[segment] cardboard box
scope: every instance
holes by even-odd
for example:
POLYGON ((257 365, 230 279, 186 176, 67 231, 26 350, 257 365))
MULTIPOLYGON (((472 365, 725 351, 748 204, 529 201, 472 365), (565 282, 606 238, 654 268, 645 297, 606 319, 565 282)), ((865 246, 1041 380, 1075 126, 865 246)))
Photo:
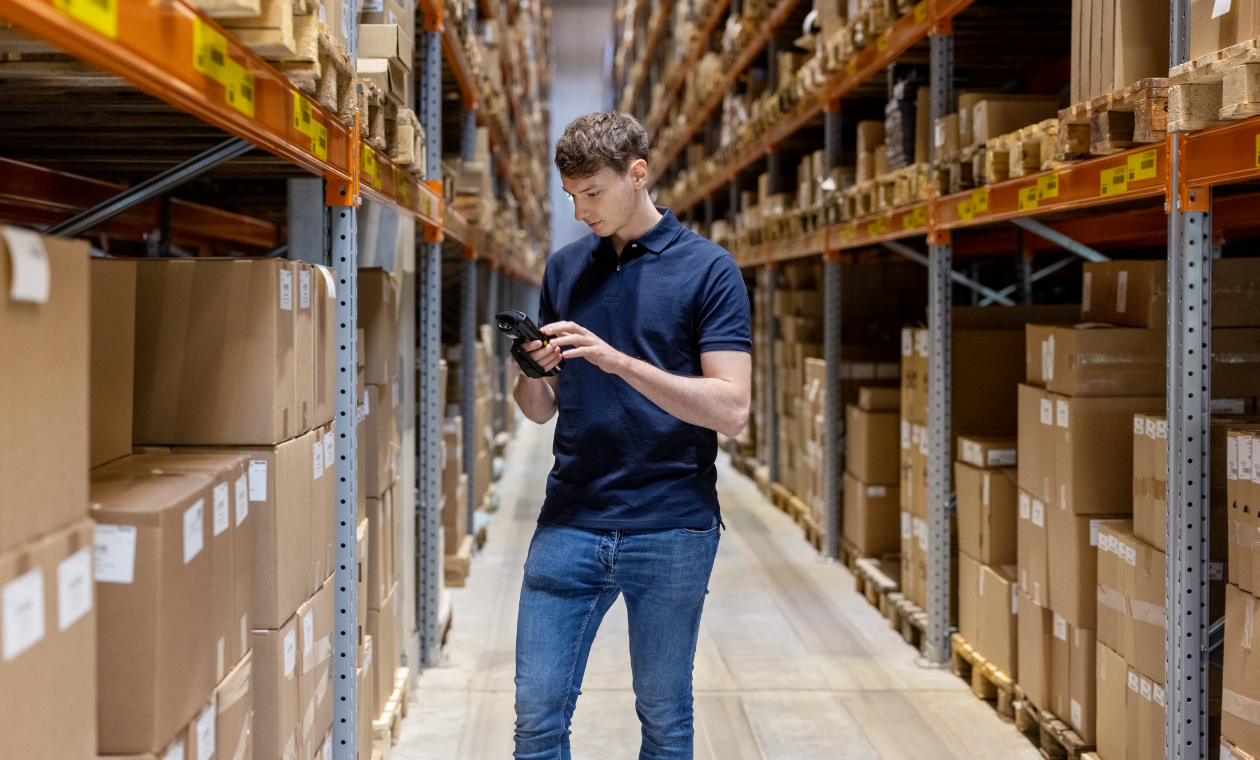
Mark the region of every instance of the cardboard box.
POLYGON ((314 356, 314 282, 315 272, 310 265, 302 261, 293 261, 294 274, 294 339, 296 368, 295 373, 295 407, 298 423, 297 434, 303 434, 318 426, 316 419, 315 373, 314 356))
POLYGON ((446 554, 457 554, 465 536, 469 535, 468 526, 468 479, 466 474, 461 474, 455 479, 456 485, 455 490, 444 497, 443 514, 443 520, 446 554))
POLYGON ((96 564, 95 574, 99 624, 98 659, 99 752, 110 754, 157 752, 191 719, 214 688, 227 641, 220 637, 222 625, 216 625, 215 588, 232 588, 231 570, 216 563, 211 548, 216 486, 221 479, 196 468, 179 468, 179 458, 172 455, 162 469, 125 467, 130 457, 92 471, 91 492, 96 564))
POLYGON ((1129 709, 1128 666, 1120 655, 1098 641, 1096 645, 1097 684, 1096 688, 1097 704, 1097 750, 1100 757, 1108 760, 1128 757, 1129 723, 1129 709))
POLYGON ((372 385, 385 385, 397 376, 398 332, 397 321, 398 284, 390 273, 382 269, 361 269, 359 275, 359 320, 365 332, 364 342, 360 343, 360 352, 365 358, 365 381, 372 385))
POLYGON ((981 563, 961 551, 958 556, 958 571, 959 583, 957 592, 959 608, 958 624, 959 634, 983 656, 988 655, 980 649, 981 635, 978 622, 979 618, 980 596, 979 592, 982 569, 981 563))
POLYGON ((1048 607, 1050 603, 1048 549, 1047 511, 1044 503, 1021 490, 1019 496, 1019 518, 1017 526, 1017 559, 1018 581, 1021 589, 1039 606, 1048 607))
MULTIPOLYGON (((410 85, 410 72, 394 59, 360 58, 357 61, 357 71, 359 78, 371 80, 376 86, 392 100, 401 106, 406 104, 407 93, 410 85)), ((362 288, 362 279, 359 284, 362 288)))
POLYGON ((1166 407, 1166 398, 1157 397, 1093 398, 1055 398, 1055 506, 1075 514, 1113 514, 1132 511, 1133 456, 1132 418, 1135 413, 1159 412, 1166 407))
POLYGON ((392 498, 368 498, 367 503, 367 512, 369 527, 369 561, 365 563, 368 596, 367 601, 368 609, 379 609, 384 600, 390 585, 387 569, 393 567, 392 544, 393 546, 392 518, 387 516, 385 507, 388 501, 392 509, 392 498))
POLYGON ((1144 677, 1139 677, 1139 702, 1136 732, 1138 739, 1138 758, 1155 758, 1166 757, 1165 712, 1165 693, 1161 682, 1144 677))
POLYGON ((379 24, 365 23, 358 26, 358 56, 367 59, 387 59, 392 63, 396 63, 409 71, 412 66, 412 40, 397 23, 379 24))
POLYGON ((856 128, 856 146, 858 154, 873 152, 875 148, 885 143, 885 121, 859 121, 856 128))
POLYGON ((1057 613, 1052 613, 1051 656, 1051 712, 1077 730, 1086 743, 1095 743, 1096 714, 1095 697, 1097 685, 1097 673, 1095 668, 1096 642, 1093 630, 1075 628, 1057 613))
POLYGON ((1097 589, 1098 537, 1100 528, 1107 524, 1121 525, 1126 530, 1132 527, 1126 515, 1100 516, 1084 516, 1072 514, 1063 510, 1050 508, 1047 517, 1047 532, 1048 546, 1053 547, 1054 561, 1049 563, 1049 606, 1075 627, 1096 631, 1098 603, 1097 589))
POLYGON ((1237 0, 1223 14, 1214 18, 1216 4, 1211 0, 1190 0, 1190 34, 1189 61, 1222 49, 1251 40, 1260 35, 1260 7, 1251 0, 1237 0))
POLYGON ((952 113, 934 120, 933 143, 937 158, 958 152, 960 146, 959 135, 959 118, 957 113, 952 113))
MULTIPOLYGON (((369 636, 365 635, 360 647, 363 663, 358 669, 357 675, 358 681, 358 694, 370 696, 372 687, 372 673, 374 654, 373 639, 369 636)), ((374 718, 371 713, 373 699, 358 699, 358 725, 370 726, 374 718)), ((357 731, 358 757, 370 757, 372 748, 372 733, 368 731, 357 731)))
POLYGON ((1032 598, 1021 590, 1018 608, 1018 663, 1019 683, 1027 698, 1036 706, 1042 709, 1051 709, 1050 669, 1052 626, 1052 611, 1035 603, 1032 598))
POLYGON ((300 607, 296 616, 296 624, 299 666, 298 671, 298 743, 302 757, 313 757, 322 746, 326 734, 333 724, 333 691, 331 663, 335 604, 335 588, 331 575, 313 597, 300 607))
MULTIPOLYGON (((1101 322, 1160 330, 1167 330, 1167 262, 1163 260, 1122 260, 1103 262, 1087 262, 1084 266, 1082 300, 1082 322, 1101 322)), ((1255 305, 1260 298, 1260 259, 1252 258, 1213 259, 1212 306, 1213 328, 1246 327, 1256 326, 1260 319, 1255 305)))
POLYGON ((901 403, 900 388, 863 387, 859 389, 857 406, 860 410, 871 412, 899 412, 901 403))
POLYGON ((1047 325, 1027 324, 1026 329, 1026 384, 1045 390, 1047 379, 1054 376, 1054 333, 1057 325, 1047 325))
POLYGON ((296 436, 306 426, 298 409, 295 306, 299 300, 296 263, 279 259, 257 260, 139 260, 137 273, 135 398, 133 438, 135 444, 182 445, 274 445, 296 436))
POLYGON ((311 588, 320 588, 326 578, 334 572, 336 560, 335 553, 337 519, 336 514, 337 501, 336 492, 337 483, 335 449, 335 422, 314 431, 312 443, 313 477, 311 499, 311 588))
POLYGON ((90 467, 95 467, 127 455, 131 452, 135 344, 136 261, 92 259, 90 263, 91 302, 90 343, 90 467))
POLYGON ((1222 736, 1249 753, 1260 747, 1260 726, 1250 721, 1250 705, 1260 698, 1260 680, 1257 676, 1257 670, 1260 665, 1256 652, 1260 652, 1260 640, 1257 636, 1254 621, 1256 603, 1252 595, 1231 584, 1226 588, 1226 621, 1222 694, 1222 736))
POLYGON ((972 109, 972 133, 973 143, 981 143, 1051 118, 1057 118, 1059 105, 1058 96, 1044 96, 1028 95, 1020 99, 994 99, 990 97, 975 103, 972 109))
POLYGON ((986 564, 1017 564, 1016 542, 1018 506, 1018 487, 1016 483, 1016 471, 1012 468, 1001 470, 982 470, 958 461, 955 465, 955 486, 957 497, 957 513, 959 533, 959 549, 986 564))
POLYGON ((217 709, 215 696, 213 692, 205 703, 185 729, 187 738, 188 758, 208 758, 212 760, 217 757, 217 709))
POLYGON ((0 730, 4 733, 6 757, 36 760, 93 760, 97 752, 97 639, 98 617, 93 591, 93 525, 88 519, 83 519, 0 553, 0 593, 4 597, 0 617, 0 686, 5 708, 0 712, 0 730))
POLYGON ((312 325, 312 352, 314 407, 314 426, 323 426, 332 423, 335 417, 336 395, 336 311, 337 307, 336 288, 336 271, 316 264, 313 278, 312 325))
POLYGON ((978 601, 976 622, 979 634, 978 651, 999 670, 1013 679, 1017 679, 1018 623, 1017 619, 1019 602, 1016 569, 1013 565, 981 565, 979 569, 977 593, 978 601))
POLYGON ((1053 376, 1045 379, 1048 391, 1075 397, 1117 397, 1162 396, 1165 390, 1166 366, 1166 335, 1164 331, 1139 328, 1111 327, 1084 324, 1069 328, 1055 328, 1053 332, 1053 376))
POLYGON ((967 463, 978 468, 1008 468, 1015 467, 1017 463, 1017 437, 1008 435, 999 436, 965 435, 958 438, 956 449, 959 461, 967 463))
POLYGON ((398 438, 397 410, 393 402, 397 395, 394 391, 397 379, 383 385, 367 385, 363 391, 364 405, 367 411, 366 422, 366 439, 363 447, 366 458, 365 467, 366 481, 363 486, 369 498, 379 498, 392 484, 398 475, 394 467, 393 447, 398 438))
POLYGON ((253 656, 251 649, 216 688, 214 698, 217 712, 216 745, 218 757, 227 760, 253 757, 253 693, 251 689, 253 656))
MULTIPOLYGON (((0 457, 0 525, 0 552, 86 516, 88 499, 89 427, 89 268, 86 242, 39 238, 48 257, 47 298, 41 302, 13 300, 13 259, 6 236, 24 231, 0 227, 0 303, 0 388, 0 417, 8 443, 0 457)), ((22 264, 20 282, 42 279, 22 264)))
POLYGON ((898 514, 898 489, 896 485, 868 484, 850 473, 844 475, 845 501, 843 534, 864 556, 878 557, 898 550, 899 519, 898 514))
POLYGON ((1053 503, 1057 499, 1056 476, 1056 458, 1057 438, 1055 430, 1055 401, 1064 398, 1029 385, 1020 384, 1018 388, 1018 481, 1020 488, 1044 502, 1053 503))
POLYGON ((868 412, 851 403, 846 410, 846 469, 864 482, 874 484, 892 484, 897 482, 899 420, 896 412, 868 412))
POLYGON ((298 624, 296 614, 276 630, 257 630, 253 632, 254 748, 254 756, 276 758, 296 756, 298 745, 299 711, 298 624))
POLYGON ((397 666, 399 654, 397 647, 397 588, 392 586, 379 610, 369 610, 365 628, 373 643, 374 653, 374 665, 372 669, 370 693, 362 695, 372 700, 372 715, 381 715, 393 689, 394 670, 397 666))
POLYGON ((358 552, 357 556, 360 566, 357 578, 357 616, 360 639, 358 650, 359 667, 365 667, 364 661, 368 651, 363 645, 362 638, 366 633, 366 625, 368 610, 368 573, 366 569, 371 560, 369 549, 369 527, 367 519, 361 519, 356 529, 358 552))
POLYGON ((1211 394, 1213 399, 1230 399, 1254 397, 1260 394, 1260 328, 1213 328, 1212 333, 1212 387, 1211 394))
POLYGON ((402 24, 406 22, 407 16, 402 6, 392 0, 384 0, 379 11, 369 11, 365 9, 360 15, 361 26, 371 24, 402 24))

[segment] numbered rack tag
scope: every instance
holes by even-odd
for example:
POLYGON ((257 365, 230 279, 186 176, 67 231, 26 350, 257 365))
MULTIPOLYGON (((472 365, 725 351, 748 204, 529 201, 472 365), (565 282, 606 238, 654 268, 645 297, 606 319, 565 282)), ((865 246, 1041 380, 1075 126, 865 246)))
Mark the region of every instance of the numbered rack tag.
POLYGON ((850 77, 856 76, 857 72, 857 65, 856 58, 851 57, 846 64, 846 75, 850 77))
POLYGON ((252 118, 255 112, 255 77, 240 64, 229 57, 227 40, 224 35, 202 21, 199 17, 194 17, 194 33, 193 56, 194 69, 224 86, 225 91, 224 98, 228 104, 252 118))
POLYGON ((1022 188, 1018 191, 1018 210, 1023 211, 1035 210, 1038 206, 1038 189, 1035 185, 1030 187, 1022 188))
POLYGON ((54 7, 59 11, 101 34, 112 39, 117 38, 118 0, 54 0, 54 7))
POLYGON ((1104 169, 1100 176, 1100 196, 1107 197, 1118 195, 1127 192, 1127 183, 1130 169, 1127 165, 1111 169, 1104 169))
POLYGON ((912 230, 924 225, 926 221, 926 208, 921 207, 911 210, 902 217, 902 225, 903 231, 907 231, 912 230))
POLYGON ((397 198, 398 202, 404 207, 411 208, 412 200, 409 179, 406 171, 400 167, 395 166, 395 172, 394 183, 396 188, 397 198))
POLYGON ((959 218, 964 221, 974 219, 974 204, 972 199, 964 199, 957 204, 959 218))
POLYGON ((889 46, 887 30, 877 38, 877 50, 880 54, 886 52, 889 46))
POLYGON ((311 154, 322 161, 327 161, 328 133, 326 126, 314 119, 312 104, 297 92, 293 92, 294 103, 293 112, 294 129, 311 139, 311 154))
POLYGON ((235 61, 229 59, 226 66, 225 79, 225 97, 228 103, 249 117, 253 118, 255 111, 255 76, 235 61))
POLYGON ((867 236, 873 238, 887 233, 888 221, 886 217, 881 217, 868 223, 867 228, 867 236))
POLYGON ((364 144, 361 154, 361 171, 369 180, 371 186, 378 190, 382 188, 382 180, 380 167, 376 159, 374 150, 364 144))
POLYGON ((1059 197, 1059 173, 1054 173, 1039 177, 1037 183, 1037 198, 1038 202, 1051 198, 1059 197))
POLYGON ((984 188, 973 191, 972 198, 973 214, 987 213, 989 209, 989 192, 987 188, 984 188))
POLYGON ((1154 148, 1129 156, 1127 160, 1127 181, 1136 181, 1155 178, 1157 174, 1157 152, 1154 148))
POLYGON ((916 25, 924 23, 928 20, 928 4, 925 0, 914 7, 914 19, 916 25))

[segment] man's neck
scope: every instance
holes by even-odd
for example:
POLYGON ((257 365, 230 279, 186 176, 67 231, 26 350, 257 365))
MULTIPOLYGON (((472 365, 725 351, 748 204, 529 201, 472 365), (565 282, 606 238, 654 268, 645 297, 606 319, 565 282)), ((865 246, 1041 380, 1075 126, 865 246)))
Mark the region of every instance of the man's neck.
POLYGON ((641 197, 638 210, 628 223, 609 237, 618 256, 629 242, 645 235, 663 218, 662 214, 658 211, 645 192, 641 197))

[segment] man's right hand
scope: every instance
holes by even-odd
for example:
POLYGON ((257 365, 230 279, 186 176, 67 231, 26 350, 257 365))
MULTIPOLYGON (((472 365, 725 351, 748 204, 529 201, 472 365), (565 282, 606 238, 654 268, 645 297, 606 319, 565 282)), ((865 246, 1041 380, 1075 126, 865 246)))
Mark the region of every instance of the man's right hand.
MULTIPOLYGON (((561 348, 554 342, 549 345, 545 345, 540 341, 534 340, 521 345, 528 352, 532 360, 541 367, 544 373, 549 371, 562 361, 561 348)), ((522 376, 527 377, 524 372, 513 357, 513 362, 522 376)))

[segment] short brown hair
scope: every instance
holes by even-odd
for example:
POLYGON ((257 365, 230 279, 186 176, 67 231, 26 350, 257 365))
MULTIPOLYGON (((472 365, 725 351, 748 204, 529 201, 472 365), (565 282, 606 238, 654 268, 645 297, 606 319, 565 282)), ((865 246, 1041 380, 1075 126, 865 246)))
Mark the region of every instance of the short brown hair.
POLYGON ((576 119, 567 126, 555 149, 555 163, 562 176, 577 179, 583 179, 594 175, 607 167, 623 175, 635 160, 648 158, 649 144, 646 132, 640 123, 631 115, 619 112, 587 114, 576 119))

